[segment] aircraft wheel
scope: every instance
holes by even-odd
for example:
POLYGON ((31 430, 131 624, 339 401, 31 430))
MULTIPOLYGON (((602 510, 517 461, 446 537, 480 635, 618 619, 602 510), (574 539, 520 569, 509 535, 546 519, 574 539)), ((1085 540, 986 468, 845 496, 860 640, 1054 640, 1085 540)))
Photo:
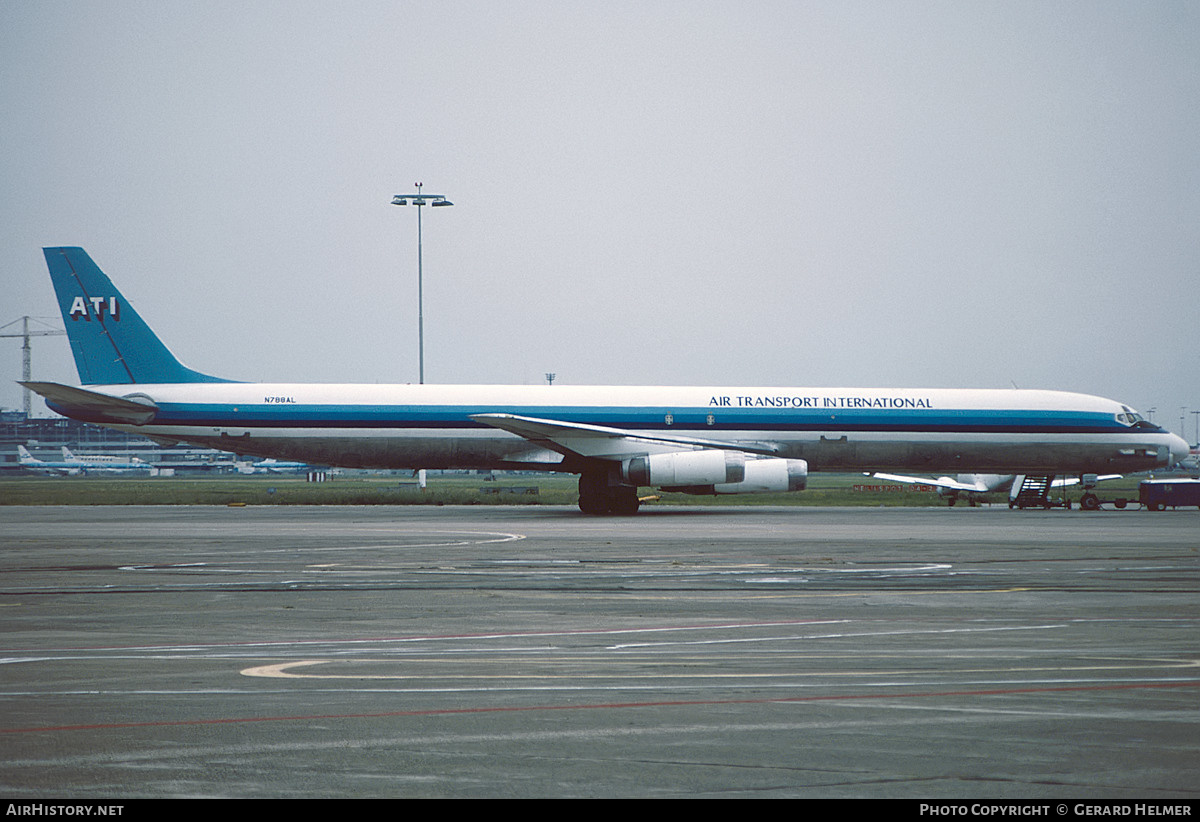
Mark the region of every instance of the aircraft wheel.
POLYGON ((637 494, 637 487, 620 486, 609 490, 614 492, 612 499, 611 511, 613 514, 626 516, 636 514, 640 506, 640 501, 637 494))
POLYGON ((600 472, 588 472, 580 475, 579 486, 579 507, 582 513, 592 515, 614 514, 619 515, 634 515, 639 510, 640 504, 636 487, 624 485, 609 485, 607 473, 600 472))
POLYGON ((1080 506, 1083 510, 1092 511, 1100 510, 1100 500, 1096 495, 1089 493, 1083 495, 1080 501, 1080 506))
POLYGON ((608 513, 608 508, 605 500, 598 499, 593 497, 587 497, 581 496, 579 502, 578 506, 581 512, 590 515, 600 515, 608 513))
POLYGON ((582 473, 579 480, 579 508, 582 513, 590 515, 600 515, 608 513, 611 509, 612 500, 609 495, 605 474, 582 473))

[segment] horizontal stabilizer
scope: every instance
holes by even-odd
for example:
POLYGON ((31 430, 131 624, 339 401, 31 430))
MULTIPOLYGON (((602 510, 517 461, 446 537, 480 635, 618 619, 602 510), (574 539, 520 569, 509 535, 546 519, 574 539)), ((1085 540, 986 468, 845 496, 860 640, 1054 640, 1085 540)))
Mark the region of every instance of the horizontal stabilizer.
POLYGON ((150 400, 116 397, 85 389, 48 382, 20 382, 20 384, 45 398, 49 407, 60 414, 80 421, 98 423, 143 425, 150 422, 157 414, 157 408, 150 400))

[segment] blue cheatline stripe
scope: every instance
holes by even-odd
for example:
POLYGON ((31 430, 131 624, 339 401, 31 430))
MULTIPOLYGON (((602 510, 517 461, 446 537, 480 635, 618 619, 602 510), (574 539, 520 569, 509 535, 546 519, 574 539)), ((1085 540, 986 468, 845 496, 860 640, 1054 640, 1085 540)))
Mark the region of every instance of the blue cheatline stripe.
POLYGON ((1096 412, 1028 410, 832 410, 724 409, 652 407, 498 407, 458 406, 297 405, 282 406, 161 403, 152 424, 252 428, 364 428, 487 429, 491 427, 468 419, 470 414, 501 413, 634 430, 720 431, 725 430, 773 432, 802 430, 827 431, 961 433, 1119 433, 1136 431, 1118 423, 1110 414, 1096 412))

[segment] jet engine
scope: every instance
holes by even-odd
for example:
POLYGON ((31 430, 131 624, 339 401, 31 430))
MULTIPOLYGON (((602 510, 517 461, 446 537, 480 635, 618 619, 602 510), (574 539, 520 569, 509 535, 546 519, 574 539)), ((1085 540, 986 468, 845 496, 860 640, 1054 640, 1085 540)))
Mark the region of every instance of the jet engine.
POLYGON ((803 491, 807 483, 808 466, 806 460, 774 458, 748 460, 745 465, 745 476, 741 482, 714 485, 712 493, 725 494, 803 491))
POLYGON ((808 467, 805 460, 774 458, 750 459, 742 452, 715 450, 697 450, 636 457, 622 462, 621 479, 630 485, 657 487, 667 491, 706 495, 798 491, 806 488, 808 467))
POLYGON ((747 463, 745 454, 734 451, 712 450, 695 450, 650 455, 628 459, 621 464, 621 475, 623 480, 634 486, 651 486, 656 487, 706 485, 740 483, 745 479, 747 463))
POLYGON ((742 480, 734 482, 696 484, 673 486, 661 486, 662 490, 702 495, 800 491, 806 487, 808 469, 807 462, 803 460, 775 458, 747 460, 744 464, 744 475, 742 480))

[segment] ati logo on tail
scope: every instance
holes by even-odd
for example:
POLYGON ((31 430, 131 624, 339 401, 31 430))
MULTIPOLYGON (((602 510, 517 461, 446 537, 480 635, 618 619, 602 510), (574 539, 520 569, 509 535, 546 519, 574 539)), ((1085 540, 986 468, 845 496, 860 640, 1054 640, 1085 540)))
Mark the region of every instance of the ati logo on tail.
POLYGON ((97 297, 85 298, 81 296, 75 296, 68 314, 72 322, 81 318, 90 322, 94 316, 101 320, 106 311, 113 321, 120 321, 119 301, 117 297, 97 297))

